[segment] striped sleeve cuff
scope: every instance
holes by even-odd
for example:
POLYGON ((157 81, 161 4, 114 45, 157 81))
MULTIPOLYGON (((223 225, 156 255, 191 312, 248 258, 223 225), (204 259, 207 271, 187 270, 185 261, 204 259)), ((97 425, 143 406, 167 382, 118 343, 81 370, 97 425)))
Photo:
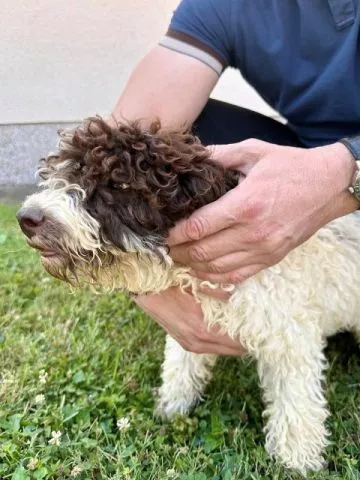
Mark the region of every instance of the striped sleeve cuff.
POLYGON ((220 76, 223 71, 226 67, 227 63, 221 55, 210 47, 202 42, 184 33, 170 29, 169 29, 163 39, 159 43, 160 45, 169 49, 197 59, 211 68, 220 76))

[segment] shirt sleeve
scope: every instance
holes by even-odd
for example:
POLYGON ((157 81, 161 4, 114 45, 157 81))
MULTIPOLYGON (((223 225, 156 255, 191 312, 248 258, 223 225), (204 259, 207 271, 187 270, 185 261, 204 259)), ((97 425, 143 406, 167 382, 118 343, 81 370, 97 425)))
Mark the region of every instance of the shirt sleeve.
POLYGON ((180 4, 174 12, 170 25, 165 37, 161 40, 160 45, 183 54, 193 57, 201 61, 214 70, 220 76, 222 72, 227 66, 231 65, 231 54, 232 50, 231 45, 231 4, 232 0, 182 0, 180 4))

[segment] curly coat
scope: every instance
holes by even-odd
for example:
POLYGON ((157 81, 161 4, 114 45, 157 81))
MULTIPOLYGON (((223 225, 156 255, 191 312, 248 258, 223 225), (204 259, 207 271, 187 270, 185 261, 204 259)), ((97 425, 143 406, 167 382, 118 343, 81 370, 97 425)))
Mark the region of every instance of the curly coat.
POLYGON ((58 154, 48 156, 40 161, 40 176, 44 179, 55 176, 60 164, 67 167, 59 169, 59 175, 70 183, 76 183, 87 192, 84 206, 91 216, 100 222, 104 236, 119 248, 123 248, 124 228, 142 237, 155 236, 161 242, 177 221, 188 216, 197 209, 216 200, 238 184, 240 173, 235 170, 226 170, 219 164, 210 159, 210 151, 201 144, 198 138, 185 131, 172 131, 161 129, 160 122, 154 122, 146 133, 140 128, 139 123, 120 124, 115 128, 111 128, 100 116, 88 119, 70 135, 66 132, 62 135, 58 154))

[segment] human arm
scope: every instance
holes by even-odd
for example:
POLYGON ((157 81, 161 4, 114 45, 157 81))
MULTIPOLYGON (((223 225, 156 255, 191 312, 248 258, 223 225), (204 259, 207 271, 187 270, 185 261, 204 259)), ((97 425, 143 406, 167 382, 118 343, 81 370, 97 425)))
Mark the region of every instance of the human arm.
POLYGON ((191 125, 201 112, 222 72, 232 62, 231 7, 231 0, 181 0, 173 15, 166 35, 140 62, 134 70, 122 94, 113 111, 113 118, 119 121, 123 118, 130 120, 142 118, 145 124, 158 116, 163 126, 175 128, 191 125))
POLYGON ((145 126, 158 117, 164 127, 177 128, 191 125, 203 108, 218 79, 218 74, 208 66, 196 59, 171 50, 158 44, 144 57, 133 71, 125 88, 112 113, 112 118, 117 121, 141 119, 145 126))

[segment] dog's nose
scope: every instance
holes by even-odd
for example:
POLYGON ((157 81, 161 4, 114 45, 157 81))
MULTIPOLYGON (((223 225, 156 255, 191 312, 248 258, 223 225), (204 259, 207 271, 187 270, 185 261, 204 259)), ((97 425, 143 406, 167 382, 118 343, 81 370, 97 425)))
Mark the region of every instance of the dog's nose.
POLYGON ((29 208, 23 207, 17 212, 16 216, 20 226, 24 234, 30 238, 35 234, 38 227, 44 223, 44 214, 40 208, 33 207, 29 208))

